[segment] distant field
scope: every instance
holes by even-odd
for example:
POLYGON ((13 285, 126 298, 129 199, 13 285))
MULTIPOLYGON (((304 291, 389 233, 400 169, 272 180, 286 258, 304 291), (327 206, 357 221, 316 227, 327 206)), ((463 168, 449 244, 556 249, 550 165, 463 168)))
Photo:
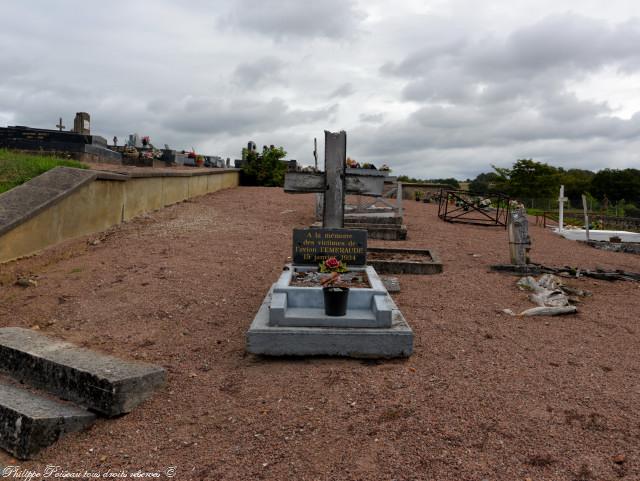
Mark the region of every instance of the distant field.
POLYGON ((76 161, 64 159, 58 157, 34 155, 18 153, 4 149, 0 149, 0 193, 4 192, 29 180, 57 166, 64 166, 80 168, 87 168, 86 165, 76 161))

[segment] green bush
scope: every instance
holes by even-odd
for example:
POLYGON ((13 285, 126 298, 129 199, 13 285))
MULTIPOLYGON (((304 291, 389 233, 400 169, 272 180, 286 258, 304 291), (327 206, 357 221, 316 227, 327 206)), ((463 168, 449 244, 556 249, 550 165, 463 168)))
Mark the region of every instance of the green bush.
POLYGON ((247 162, 243 165, 241 173, 241 184, 252 186, 277 186, 282 187, 284 184, 284 177, 287 167, 285 163, 281 161, 287 154, 282 147, 274 147, 266 149, 260 155, 256 152, 249 152, 247 156, 247 162))

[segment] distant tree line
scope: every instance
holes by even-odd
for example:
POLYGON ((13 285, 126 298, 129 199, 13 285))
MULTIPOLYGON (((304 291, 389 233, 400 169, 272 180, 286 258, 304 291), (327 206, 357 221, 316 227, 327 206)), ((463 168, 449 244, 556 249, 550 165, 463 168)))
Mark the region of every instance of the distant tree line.
POLYGON ((580 205, 582 194, 586 194, 589 199, 602 206, 618 206, 620 212, 627 216, 640 217, 640 169, 604 169, 597 172, 581 169, 566 169, 527 159, 520 159, 515 162, 511 168, 503 168, 492 166, 495 171, 480 174, 469 184, 469 191, 481 193, 501 192, 519 200, 532 199, 557 199, 560 185, 565 185, 565 195, 573 205, 580 205))
POLYGON ((455 178, 435 179, 421 179, 410 177, 405 175, 401 175, 397 177, 399 182, 408 183, 427 183, 444 184, 449 185, 456 189, 460 188, 459 182, 455 178))

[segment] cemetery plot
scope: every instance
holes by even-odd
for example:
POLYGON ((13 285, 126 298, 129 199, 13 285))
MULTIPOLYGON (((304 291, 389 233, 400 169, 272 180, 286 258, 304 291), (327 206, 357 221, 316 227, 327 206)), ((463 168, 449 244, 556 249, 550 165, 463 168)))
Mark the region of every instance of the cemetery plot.
POLYGON ((441 273, 443 269, 442 264, 440 260, 435 253, 427 249, 378 248, 368 248, 368 264, 374 267, 378 273, 393 274, 434 274, 441 273))
POLYGON ((319 186, 324 192, 323 228, 309 229, 293 229, 293 265, 288 265, 266 296, 247 333, 247 350, 253 354, 276 355, 333 355, 355 357, 388 358, 409 356, 413 349, 413 334, 373 267, 366 266, 367 234, 365 230, 342 229, 344 222, 344 199, 346 147, 346 132, 336 134, 325 132, 326 157, 325 161, 326 179, 319 186))
MULTIPOLYGON (((296 270, 293 275, 290 284, 291 286, 304 287, 321 287, 332 275, 320 273, 314 270, 305 271, 303 270, 296 270)), ((368 277, 365 271, 360 272, 347 272, 340 275, 340 285, 351 288, 371 288, 368 277)))

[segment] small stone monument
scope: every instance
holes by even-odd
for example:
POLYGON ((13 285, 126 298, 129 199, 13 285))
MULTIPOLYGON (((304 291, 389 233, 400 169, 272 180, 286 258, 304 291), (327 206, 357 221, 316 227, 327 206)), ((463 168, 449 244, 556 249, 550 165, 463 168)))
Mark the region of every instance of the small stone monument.
POLYGON ((528 220, 525 208, 521 206, 513 209, 510 215, 508 226, 508 233, 511 264, 519 266, 526 266, 529 262, 528 253, 531 247, 531 242, 528 230, 528 220))
MULTIPOLYGON (((293 263, 286 266, 277 282, 269 290, 247 333, 247 351, 254 354, 281 356, 329 355, 362 358, 390 358, 411 356, 413 349, 413 333, 373 267, 366 265, 367 230, 343 229, 344 215, 346 133, 325 132, 325 161, 326 183, 322 178, 322 188, 326 192, 323 228, 293 229, 293 263), (309 286, 299 286, 294 282, 297 278, 317 275, 317 265, 332 257, 347 264, 350 275, 367 280, 362 286, 350 288, 345 315, 329 315, 325 309, 322 286, 316 283, 309 286)), ((307 189, 318 189, 313 178, 310 185, 298 186, 307 189)))
POLYGON ((77 112, 74 121, 74 125, 73 132, 85 135, 90 135, 90 115, 85 112, 77 112))

